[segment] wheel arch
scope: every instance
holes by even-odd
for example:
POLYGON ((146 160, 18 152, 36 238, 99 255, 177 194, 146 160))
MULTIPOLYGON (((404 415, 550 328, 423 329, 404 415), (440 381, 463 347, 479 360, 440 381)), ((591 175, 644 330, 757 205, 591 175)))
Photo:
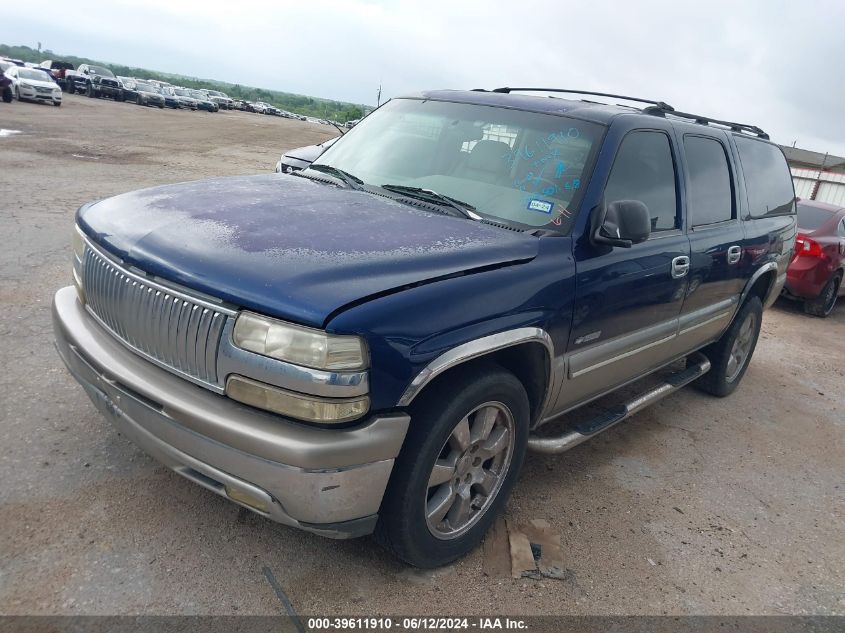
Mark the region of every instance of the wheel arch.
POLYGON ((539 328, 520 328, 476 339, 458 346, 438 356, 424 367, 406 388, 398 403, 399 407, 407 407, 431 387, 441 380, 446 379, 451 372, 466 371, 472 367, 480 368, 485 364, 494 363, 513 373, 524 386, 529 399, 532 426, 545 409, 553 381, 552 368, 554 349, 551 339, 545 331, 539 328))
POLYGON ((764 307, 768 305, 770 299, 778 277, 778 265, 774 262, 768 262, 759 268, 748 281, 742 293, 739 303, 739 307, 746 301, 749 296, 757 296, 760 300, 764 307))

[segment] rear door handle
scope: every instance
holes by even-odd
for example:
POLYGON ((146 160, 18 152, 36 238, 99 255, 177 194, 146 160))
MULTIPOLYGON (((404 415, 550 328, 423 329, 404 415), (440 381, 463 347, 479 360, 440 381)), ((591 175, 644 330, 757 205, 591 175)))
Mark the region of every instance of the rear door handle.
POLYGON ((740 260, 741 256, 741 246, 735 245, 728 248, 727 253, 727 263, 730 265, 736 264, 740 260))
POLYGON ((688 274, 690 266, 690 258, 686 256, 681 256, 673 258, 671 265, 671 273, 673 278, 677 279, 685 277, 688 274))

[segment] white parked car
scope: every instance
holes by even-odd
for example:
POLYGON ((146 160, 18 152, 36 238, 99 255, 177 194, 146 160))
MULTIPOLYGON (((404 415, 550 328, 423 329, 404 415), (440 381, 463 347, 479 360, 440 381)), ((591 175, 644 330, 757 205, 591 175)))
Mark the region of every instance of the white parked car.
POLYGON ((60 106, 62 102, 62 93, 61 89, 48 73, 42 70, 16 66, 10 66, 5 72, 5 76, 12 81, 11 89, 14 97, 20 100, 45 101, 50 102, 55 106, 60 106))

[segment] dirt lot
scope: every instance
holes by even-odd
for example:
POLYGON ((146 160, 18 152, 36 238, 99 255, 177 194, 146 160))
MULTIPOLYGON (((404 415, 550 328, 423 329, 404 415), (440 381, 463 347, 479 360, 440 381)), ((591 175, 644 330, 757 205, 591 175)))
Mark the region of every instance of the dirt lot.
POLYGON ((0 138, 0 215, 5 243, 0 252, 0 360, 5 369, 0 377, 0 612, 8 614, 235 614, 279 614, 283 608, 264 571, 269 568, 300 614, 534 614, 845 614, 845 388, 845 305, 830 320, 810 319, 787 303, 767 312, 759 347, 742 386, 734 396, 719 401, 689 388, 562 457, 531 456, 509 506, 508 519, 516 523, 543 518, 562 533, 566 572, 561 580, 485 576, 482 550, 445 569, 422 573, 402 566, 367 539, 339 543, 273 524, 189 483, 146 457, 102 419, 63 367, 52 346, 49 306, 53 292, 70 281, 70 232, 74 210, 85 201, 151 185, 215 176, 270 172, 282 150, 333 137, 333 128, 238 112, 205 113, 155 110, 79 97, 68 97, 61 108, 20 103, 0 104, 0 127, 22 132, 0 138))

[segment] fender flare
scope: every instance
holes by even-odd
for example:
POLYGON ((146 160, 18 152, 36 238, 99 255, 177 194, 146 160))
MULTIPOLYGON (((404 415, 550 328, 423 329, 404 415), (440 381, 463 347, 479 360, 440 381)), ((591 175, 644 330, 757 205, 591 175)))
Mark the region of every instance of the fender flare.
POLYGON ((407 387, 396 406, 407 407, 425 387, 435 378, 446 371, 464 363, 503 349, 526 343, 539 343, 545 347, 547 354, 547 374, 549 378, 542 403, 539 409, 541 413, 545 410, 553 382, 554 345, 550 336, 544 329, 533 327, 522 327, 475 339, 457 346, 443 353, 431 361, 418 373, 407 387))

